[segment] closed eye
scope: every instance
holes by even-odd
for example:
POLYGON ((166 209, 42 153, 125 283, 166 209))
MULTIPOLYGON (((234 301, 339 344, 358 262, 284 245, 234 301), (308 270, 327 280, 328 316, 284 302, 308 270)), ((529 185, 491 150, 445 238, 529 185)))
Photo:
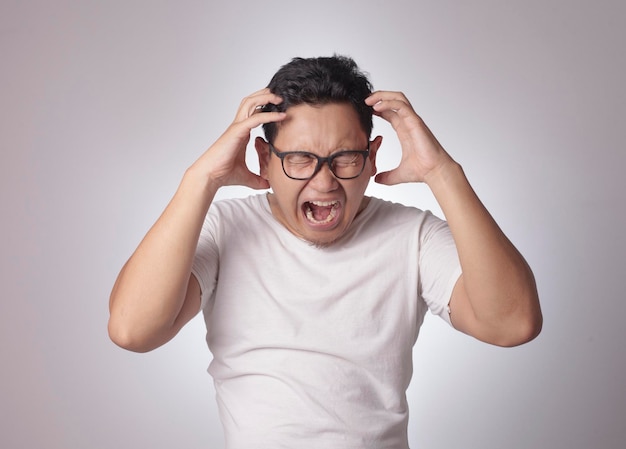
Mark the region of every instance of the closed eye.
POLYGON ((317 163, 317 158, 313 155, 309 153, 303 152, 295 152, 289 154, 285 156, 285 161, 292 165, 309 165, 313 163, 317 163))
POLYGON ((358 164, 360 165, 361 161, 361 157, 360 153, 352 152, 343 152, 336 155, 333 159, 335 165, 344 167, 347 166, 352 166, 358 164))

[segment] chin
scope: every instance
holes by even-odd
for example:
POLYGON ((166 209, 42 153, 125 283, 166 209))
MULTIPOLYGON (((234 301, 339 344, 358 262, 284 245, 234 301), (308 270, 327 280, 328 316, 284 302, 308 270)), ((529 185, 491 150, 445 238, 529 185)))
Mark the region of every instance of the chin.
POLYGON ((333 243, 337 240, 327 241, 316 241, 306 240, 309 244, 309 245, 319 249, 322 249, 327 248, 333 245, 333 243))
POLYGON ((325 248, 330 246, 342 238, 345 232, 339 232, 335 229, 334 232, 328 232, 328 234, 324 235, 324 232, 318 232, 313 235, 303 236, 302 238, 306 241, 312 246, 319 248, 325 248))

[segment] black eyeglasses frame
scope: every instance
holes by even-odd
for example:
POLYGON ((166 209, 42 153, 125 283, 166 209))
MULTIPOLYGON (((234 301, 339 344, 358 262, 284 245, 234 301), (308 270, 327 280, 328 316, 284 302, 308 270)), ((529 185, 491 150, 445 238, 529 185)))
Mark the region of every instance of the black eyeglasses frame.
POLYGON ((370 144, 368 141, 368 146, 366 150, 341 150, 326 157, 322 157, 310 152, 302 151, 294 151, 280 152, 270 143, 268 144, 271 151, 273 153, 281 160, 281 166, 285 175, 289 178, 295 180, 308 180, 313 178, 320 170, 324 163, 327 163, 332 174, 338 179, 345 180, 349 180, 357 178, 362 174, 366 164, 366 160, 369 155, 370 149, 370 144), (287 172, 284 166, 284 158, 291 154, 300 154, 310 156, 317 159, 317 164, 311 176, 303 178, 290 176, 287 172), (348 177, 342 177, 337 175, 334 170, 332 163, 334 159, 347 153, 354 154, 360 154, 363 158, 363 163, 359 173, 354 176, 348 177))

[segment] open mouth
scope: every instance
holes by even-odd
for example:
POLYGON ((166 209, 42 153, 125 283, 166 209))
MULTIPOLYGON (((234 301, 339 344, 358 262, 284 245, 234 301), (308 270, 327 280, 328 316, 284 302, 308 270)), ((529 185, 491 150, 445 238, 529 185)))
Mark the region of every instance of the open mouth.
POLYGON ((303 204, 304 213, 308 221, 314 224, 327 224, 332 222, 336 218, 340 203, 337 201, 308 201, 303 204))

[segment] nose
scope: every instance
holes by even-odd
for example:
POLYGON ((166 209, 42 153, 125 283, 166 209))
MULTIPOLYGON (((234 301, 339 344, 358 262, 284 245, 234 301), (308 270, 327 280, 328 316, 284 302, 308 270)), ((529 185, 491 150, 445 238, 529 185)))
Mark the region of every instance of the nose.
POLYGON ((329 192, 334 190, 338 187, 338 183, 337 179, 332 172, 328 163, 328 161, 325 161, 320 168, 309 181, 309 185, 318 191, 323 192, 329 192))

